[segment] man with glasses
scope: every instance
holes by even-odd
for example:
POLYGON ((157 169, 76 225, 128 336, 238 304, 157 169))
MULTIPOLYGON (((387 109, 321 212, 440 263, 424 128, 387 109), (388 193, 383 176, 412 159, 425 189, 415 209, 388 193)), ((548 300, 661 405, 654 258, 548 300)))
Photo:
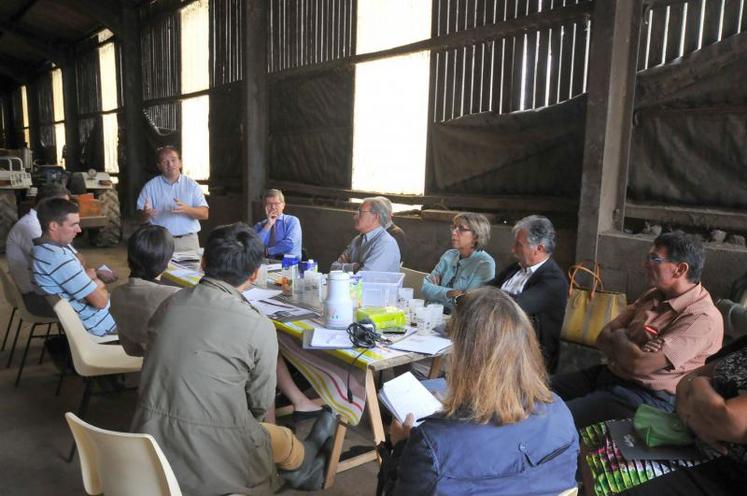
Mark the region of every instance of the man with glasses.
POLYGON ((282 191, 275 189, 268 189, 264 195, 264 204, 266 219, 257 223, 254 227, 265 248, 265 256, 272 258, 281 258, 286 254, 294 255, 300 262, 302 254, 302 232, 299 219, 295 216, 284 214, 285 203, 282 191))
POLYGON ((568 292, 568 283, 563 272, 552 257, 555 247, 555 230, 550 220, 544 216, 532 215, 519 220, 512 229, 514 236, 512 252, 517 261, 503 269, 494 280, 494 284, 512 296, 532 320, 548 371, 552 373, 556 370, 559 358, 560 342, 560 333, 564 318, 568 292))
POLYGON ((382 200, 374 197, 365 199, 354 216, 355 228, 360 234, 354 238, 337 260, 338 264, 353 264, 354 271, 371 271, 398 272, 400 267, 400 251, 396 241, 385 229, 388 215, 386 206, 382 200))
POLYGON ((663 234, 657 237, 646 259, 645 266, 647 277, 652 287, 619 316, 604 327, 595 344, 607 358, 607 363, 577 372, 553 377, 551 383, 555 392, 565 400, 579 428, 604 420, 630 418, 643 403, 672 412, 674 410, 675 388, 682 377, 704 365, 707 357, 719 350, 723 337, 723 321, 708 292, 699 282, 705 258, 703 245, 693 237, 679 231, 663 234))
POLYGON ((137 208, 142 222, 163 226, 172 234, 175 244, 175 251, 197 251, 199 247, 198 233, 201 229, 199 220, 208 220, 209 208, 203 192, 197 182, 181 174, 182 166, 178 151, 172 146, 165 146, 157 150, 157 165, 161 174, 147 182, 141 191, 137 201, 137 208))

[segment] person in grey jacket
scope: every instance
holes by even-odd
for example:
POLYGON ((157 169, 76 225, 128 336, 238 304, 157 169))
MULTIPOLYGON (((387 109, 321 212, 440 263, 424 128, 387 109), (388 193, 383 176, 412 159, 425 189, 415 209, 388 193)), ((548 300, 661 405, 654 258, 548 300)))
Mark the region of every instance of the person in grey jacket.
POLYGON ((217 227, 208 238, 202 263, 205 276, 196 286, 180 291, 163 302, 149 324, 149 347, 144 360, 138 402, 132 425, 133 432, 145 432, 154 436, 169 460, 185 495, 265 494, 277 489, 285 482, 293 488, 320 489, 327 453, 321 447, 330 441, 336 418, 327 410, 320 415, 307 439, 302 443, 286 428, 260 422, 275 398, 277 345, 276 332, 271 322, 248 303, 241 294, 256 278, 264 249, 254 230, 245 223, 217 227))

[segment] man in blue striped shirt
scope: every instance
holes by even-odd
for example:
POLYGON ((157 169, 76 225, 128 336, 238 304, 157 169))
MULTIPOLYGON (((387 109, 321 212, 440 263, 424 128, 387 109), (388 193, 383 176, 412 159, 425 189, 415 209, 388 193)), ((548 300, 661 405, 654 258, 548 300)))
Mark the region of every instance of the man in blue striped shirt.
POLYGON ((55 295, 68 300, 77 313, 88 332, 98 337, 116 335, 116 325, 109 311, 109 295, 104 283, 99 279, 93 269, 85 269, 69 245, 77 234, 81 232, 78 205, 62 198, 51 198, 41 202, 37 208, 38 219, 42 229, 42 236, 34 240, 32 268, 36 285, 46 294, 55 295))

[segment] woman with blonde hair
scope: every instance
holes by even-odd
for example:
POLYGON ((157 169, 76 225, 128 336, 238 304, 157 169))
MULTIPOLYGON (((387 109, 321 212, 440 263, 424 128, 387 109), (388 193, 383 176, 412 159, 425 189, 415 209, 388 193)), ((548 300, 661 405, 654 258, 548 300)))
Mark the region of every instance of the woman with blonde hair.
POLYGON ((447 391, 442 410, 413 429, 414 418, 409 414, 404 425, 394 420, 390 432, 390 451, 382 470, 381 479, 384 493, 399 495, 432 494, 557 494, 574 486, 578 452, 578 438, 571 415, 563 401, 549 390, 547 376, 537 340, 527 316, 507 294, 494 287, 484 287, 469 292, 459 299, 448 330, 453 346, 446 380, 447 391))
POLYGON ((449 229, 452 248, 444 252, 436 266, 430 274, 424 277, 422 285, 422 293, 428 301, 442 304, 449 310, 453 309, 454 301, 467 290, 485 285, 495 277, 495 261, 485 250, 490 239, 490 223, 484 214, 466 212, 457 214, 453 219, 449 229))

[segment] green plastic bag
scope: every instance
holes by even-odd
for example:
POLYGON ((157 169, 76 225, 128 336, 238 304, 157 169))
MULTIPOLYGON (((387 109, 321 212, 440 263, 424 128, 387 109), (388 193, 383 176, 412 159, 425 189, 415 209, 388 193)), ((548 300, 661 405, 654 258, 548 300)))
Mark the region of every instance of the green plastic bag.
POLYGON ((633 420, 635 430, 648 447, 654 447, 667 445, 672 446, 686 446, 694 443, 693 437, 691 436, 687 427, 679 418, 676 414, 666 412, 660 409, 644 404, 638 407, 633 420))

